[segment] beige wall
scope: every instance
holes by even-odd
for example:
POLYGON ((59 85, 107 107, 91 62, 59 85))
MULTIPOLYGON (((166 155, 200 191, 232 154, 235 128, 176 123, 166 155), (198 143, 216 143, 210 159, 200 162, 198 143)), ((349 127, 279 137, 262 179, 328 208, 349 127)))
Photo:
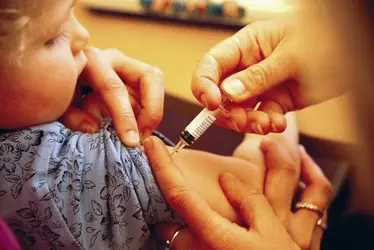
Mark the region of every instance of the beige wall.
MULTIPOLYGON (((208 27, 197 27, 175 23, 149 20, 117 15, 106 15, 91 13, 78 4, 76 8, 76 14, 78 18, 86 27, 92 35, 90 45, 105 48, 111 47, 118 48, 126 54, 160 68, 164 72, 166 92, 192 102, 196 102, 190 90, 190 78, 197 62, 207 50, 218 42, 235 33, 233 30, 208 27)), ((356 141, 348 98, 345 96, 321 105, 315 106, 298 113, 299 128, 302 132, 310 135, 339 141, 350 142, 356 141)))

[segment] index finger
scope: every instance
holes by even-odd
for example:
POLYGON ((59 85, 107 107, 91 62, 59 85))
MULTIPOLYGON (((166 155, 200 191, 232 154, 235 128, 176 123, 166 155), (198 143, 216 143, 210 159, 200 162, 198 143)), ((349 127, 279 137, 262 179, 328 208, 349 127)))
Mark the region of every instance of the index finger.
POLYGON ((241 215, 243 219, 246 223, 249 228, 254 230, 258 232, 265 232, 269 230, 269 227, 273 227, 278 222, 274 213, 269 203, 266 198, 259 189, 252 185, 246 184, 243 183, 234 176, 228 173, 223 173, 219 178, 220 185, 231 205, 239 210, 241 215), (264 221, 268 221, 268 223, 264 223, 264 221))
POLYGON ((195 97, 204 105, 208 104, 208 108, 212 110, 217 108, 221 102, 221 93, 219 87, 218 87, 225 78, 241 69, 252 65, 261 60, 261 51, 253 33, 252 30, 253 25, 243 28, 241 31, 219 43, 215 46, 207 53, 203 57, 198 64, 192 79, 192 91, 195 97))
POLYGON ((265 195, 272 207, 276 215, 280 218, 284 225, 288 225, 288 220, 293 197, 297 186, 300 174, 300 163, 297 157, 291 157, 291 153, 299 153, 297 152, 292 152, 287 149, 288 146, 275 141, 266 139, 262 141, 260 147, 265 156, 267 171, 265 186, 265 195))
POLYGON ((161 121, 163 116, 164 102, 164 80, 162 72, 155 67, 150 66, 138 60, 128 57, 120 52, 115 50, 108 50, 107 53, 109 53, 112 60, 113 67, 116 72, 127 84, 140 92, 141 109, 138 118, 138 123, 139 129, 144 138, 148 137, 161 121))
POLYGON ((214 246, 218 247, 219 243, 217 239, 225 234, 226 230, 231 223, 227 220, 220 216, 210 208, 206 201, 202 199, 200 195, 189 186, 185 178, 179 170, 162 141, 157 138, 152 136, 144 141, 145 151, 150 162, 153 173, 164 196, 168 203, 190 228, 194 230, 196 234, 201 236, 209 246, 214 246))
POLYGON ((109 113, 112 118, 115 129, 120 139, 128 146, 134 147, 139 144, 139 134, 136 120, 131 105, 128 93, 126 87, 109 63, 103 61, 102 57, 96 49, 86 49, 85 53, 88 59, 87 65, 83 72, 84 76, 90 84, 94 90, 100 94, 107 108, 109 113))

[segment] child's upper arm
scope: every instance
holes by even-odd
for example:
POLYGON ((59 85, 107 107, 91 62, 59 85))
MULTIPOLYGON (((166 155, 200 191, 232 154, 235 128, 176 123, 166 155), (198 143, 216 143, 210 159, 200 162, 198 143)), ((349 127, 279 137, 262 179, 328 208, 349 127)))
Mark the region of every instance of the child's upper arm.
MULTIPOLYGON (((69 249, 74 249, 80 246, 86 249, 105 249, 115 246, 127 246, 131 249, 140 248, 149 236, 148 224, 170 220, 171 213, 163 199, 154 180, 146 159, 139 148, 129 149, 122 145, 113 131, 111 125, 108 121, 103 127, 100 134, 92 135, 71 132, 58 123, 50 124, 11 134, 5 143, 0 143, 0 150, 5 149, 15 156, 14 161, 1 168, 8 174, 2 173, 0 185, 0 190, 8 190, 0 198, 0 204, 9 204, 0 208, 1 215, 11 222, 11 226, 15 232, 22 232, 34 241, 34 246, 44 249, 48 246, 59 246, 63 245, 69 249)), ((3 164, 5 159, 0 158, 0 168, 3 164)))

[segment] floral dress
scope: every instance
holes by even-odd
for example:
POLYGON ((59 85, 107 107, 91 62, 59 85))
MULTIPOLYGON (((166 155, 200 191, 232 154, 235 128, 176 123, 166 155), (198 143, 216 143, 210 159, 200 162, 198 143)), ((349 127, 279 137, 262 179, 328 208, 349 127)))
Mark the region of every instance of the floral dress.
POLYGON ((111 121, 105 120, 99 133, 93 135, 74 133, 57 122, 30 128, 21 131, 0 133, 0 217, 4 218, 16 236, 23 249, 140 249, 149 247, 150 226, 160 222, 175 221, 175 217, 165 202, 154 179, 147 160, 140 148, 131 149, 122 145, 114 131, 111 121))

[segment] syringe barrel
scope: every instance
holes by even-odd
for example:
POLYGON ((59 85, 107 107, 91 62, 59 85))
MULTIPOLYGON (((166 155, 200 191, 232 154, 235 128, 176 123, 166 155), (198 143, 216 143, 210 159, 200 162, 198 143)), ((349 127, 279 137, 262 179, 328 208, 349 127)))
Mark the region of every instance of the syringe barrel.
POLYGON ((215 116, 217 112, 213 111, 213 112, 205 108, 198 114, 195 118, 186 128, 181 134, 181 138, 186 141, 190 146, 217 120, 215 116))

